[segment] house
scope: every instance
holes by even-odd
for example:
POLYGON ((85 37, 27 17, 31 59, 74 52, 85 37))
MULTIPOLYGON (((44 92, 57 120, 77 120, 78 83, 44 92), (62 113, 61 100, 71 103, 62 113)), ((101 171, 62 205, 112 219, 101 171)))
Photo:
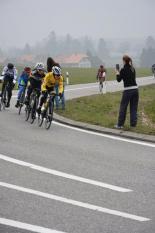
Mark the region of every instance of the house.
POLYGON ((60 63, 62 67, 82 67, 87 68, 91 67, 91 63, 88 56, 85 54, 71 54, 73 55, 65 56, 60 56, 54 59, 56 60, 56 61, 60 63))

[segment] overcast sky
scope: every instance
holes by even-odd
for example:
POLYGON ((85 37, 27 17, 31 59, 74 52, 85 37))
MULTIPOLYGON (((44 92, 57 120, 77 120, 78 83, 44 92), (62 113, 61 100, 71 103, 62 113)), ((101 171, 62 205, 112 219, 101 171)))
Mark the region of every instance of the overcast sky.
POLYGON ((27 41, 32 46, 35 42, 39 41, 48 36, 51 31, 55 31, 58 36, 64 36, 68 33, 75 38, 87 35, 94 39, 99 38, 137 38, 141 37, 145 38, 150 35, 155 36, 155 31, 154 27, 155 21, 155 0, 87 0, 0 0, 0 47, 4 49, 9 46, 14 46, 19 47, 24 46, 27 41))

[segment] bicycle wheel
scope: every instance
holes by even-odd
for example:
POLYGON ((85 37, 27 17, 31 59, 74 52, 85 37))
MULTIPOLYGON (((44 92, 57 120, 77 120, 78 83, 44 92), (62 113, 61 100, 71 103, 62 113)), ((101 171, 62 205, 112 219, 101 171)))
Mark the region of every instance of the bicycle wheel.
POLYGON ((23 104, 20 103, 18 113, 20 115, 22 107, 23 107, 23 104))
POLYGON ((39 100, 38 96, 37 95, 34 97, 34 101, 32 101, 31 115, 31 118, 30 123, 33 124, 34 120, 35 122, 37 112, 37 108, 39 100))
POLYGON ((44 116, 41 114, 43 113, 39 114, 38 115, 38 126, 41 127, 43 123, 44 119, 44 116))
POLYGON ((30 112, 31 110, 29 105, 26 105, 25 110, 25 121, 29 121, 28 120, 30 116, 30 112))
POLYGON ((99 90, 101 94, 103 91, 103 83, 101 81, 99 84, 99 90))
POLYGON ((1 109, 5 110, 5 102, 2 96, 1 101, 1 109))
POLYGON ((36 112, 34 108, 31 109, 30 119, 30 123, 33 124, 33 123, 36 118, 36 112))
POLYGON ((47 109, 45 120, 45 128, 48 129, 50 128, 53 118, 53 115, 54 103, 55 102, 51 101, 48 106, 47 109))

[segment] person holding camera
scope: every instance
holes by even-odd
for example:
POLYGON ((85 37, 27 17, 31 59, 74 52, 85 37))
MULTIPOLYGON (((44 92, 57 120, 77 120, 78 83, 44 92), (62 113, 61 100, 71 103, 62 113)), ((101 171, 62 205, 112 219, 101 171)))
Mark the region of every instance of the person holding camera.
POLYGON ((136 127, 137 123, 137 113, 139 97, 138 87, 136 81, 136 73, 134 68, 132 64, 132 60, 128 55, 124 55, 122 59, 123 59, 123 63, 124 65, 122 69, 120 71, 117 64, 116 71, 116 78, 118 82, 121 82, 123 80, 124 85, 124 89, 120 105, 118 121, 117 125, 115 125, 115 128, 119 129, 123 128, 125 122, 127 109, 129 102, 130 104, 130 126, 132 127, 136 127))
POLYGON ((154 79, 155 77, 155 64, 153 64, 152 67, 152 72, 154 79))

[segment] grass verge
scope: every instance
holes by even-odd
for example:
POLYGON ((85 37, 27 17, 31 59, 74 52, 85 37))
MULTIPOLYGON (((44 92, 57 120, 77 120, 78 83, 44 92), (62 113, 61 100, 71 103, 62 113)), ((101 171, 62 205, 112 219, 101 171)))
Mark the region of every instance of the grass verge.
MULTIPOLYGON (((122 92, 116 92, 114 93, 106 93, 105 95, 101 94, 91 96, 87 97, 83 97, 67 101, 66 106, 66 110, 64 111, 59 110, 57 113, 63 116, 77 121, 86 122, 94 125, 98 125, 110 128, 114 128, 114 126, 117 122, 118 114, 120 103, 122 92)), ((138 119, 138 123, 136 128, 130 128, 129 119, 129 111, 127 112, 127 116, 125 124, 124 129, 125 130, 146 134, 155 135, 155 94, 154 96, 155 90, 155 84, 143 87, 139 88, 140 99, 139 97, 138 119)))

